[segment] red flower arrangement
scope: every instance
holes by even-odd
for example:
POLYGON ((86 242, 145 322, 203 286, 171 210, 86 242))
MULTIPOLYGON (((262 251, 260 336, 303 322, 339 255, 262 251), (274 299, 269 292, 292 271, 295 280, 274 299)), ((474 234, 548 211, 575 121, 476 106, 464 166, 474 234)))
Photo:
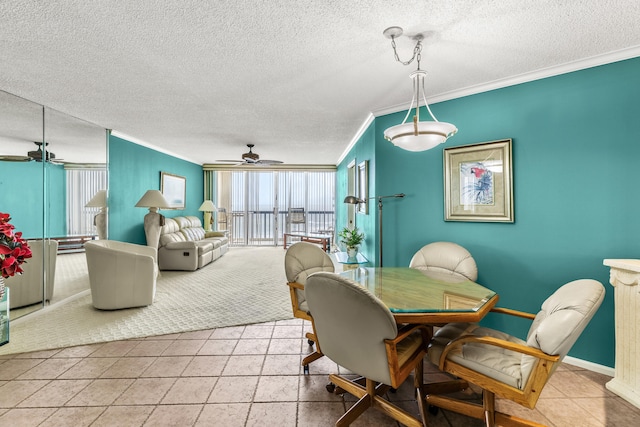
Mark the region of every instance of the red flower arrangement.
POLYGON ((0 273, 3 278, 7 278, 23 272, 20 266, 26 259, 32 257, 32 253, 27 243, 22 237, 22 232, 14 232, 14 226, 8 222, 12 219, 9 214, 0 212, 0 273))

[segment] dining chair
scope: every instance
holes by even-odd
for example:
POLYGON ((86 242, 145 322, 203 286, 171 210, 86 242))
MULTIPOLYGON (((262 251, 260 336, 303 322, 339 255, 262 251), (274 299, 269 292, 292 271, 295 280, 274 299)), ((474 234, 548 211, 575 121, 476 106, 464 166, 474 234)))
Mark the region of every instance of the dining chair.
MULTIPOLYGON (((307 279, 311 274, 322 271, 327 272, 334 272, 334 265, 329 255, 318 246, 314 244, 306 242, 296 242, 287 249, 284 262, 285 266, 285 273, 288 281, 293 313, 294 317, 303 319, 309 321, 313 324, 313 318, 309 310, 305 295, 305 286, 307 279)), ((315 343, 315 351, 307 356, 302 361, 303 369, 305 373, 309 373, 309 364, 323 356, 314 333, 308 332, 306 336, 309 345, 313 346, 315 343)))
POLYGON ((478 272, 476 263, 474 259, 467 249, 453 242, 440 241, 431 243, 424 246, 414 254, 410 262, 410 267, 422 270, 442 273, 470 280, 476 282, 478 272))
POLYGON ((371 407, 381 411, 407 426, 426 426, 426 415, 422 391, 423 361, 429 336, 428 329, 421 325, 406 325, 399 329, 390 310, 373 294, 355 282, 336 274, 319 271, 308 278, 305 290, 308 304, 314 319, 313 325, 324 354, 340 366, 366 379, 364 386, 346 377, 332 373, 329 378, 342 392, 346 392, 360 399, 336 422, 335 426, 348 426, 367 409, 371 407), (414 371, 414 383, 421 420, 382 397, 391 388, 398 388, 414 371))
POLYGON ((596 280, 580 279, 568 283, 560 287, 545 301, 537 315, 503 308, 493 308, 495 312, 532 320, 526 341, 503 332, 468 323, 455 323, 444 326, 435 334, 429 346, 428 357, 442 371, 447 372, 478 386, 482 389, 483 404, 458 400, 444 395, 427 394, 426 403, 483 420, 487 426, 540 426, 540 424, 497 411, 495 407, 495 396, 510 400, 530 409, 534 408, 545 384, 581 334, 601 304, 605 294, 604 286, 596 280))

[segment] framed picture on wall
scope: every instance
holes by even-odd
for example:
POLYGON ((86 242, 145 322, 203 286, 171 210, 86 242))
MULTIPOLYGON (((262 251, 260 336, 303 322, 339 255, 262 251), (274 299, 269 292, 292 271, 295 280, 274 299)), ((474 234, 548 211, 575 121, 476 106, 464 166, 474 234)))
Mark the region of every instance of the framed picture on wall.
POLYGON ((358 174, 358 192, 357 197, 365 202, 357 204, 357 212, 363 214, 368 214, 368 161, 365 160, 359 163, 357 172, 358 174))
POLYGON ((444 149, 444 173, 445 221, 500 222, 514 222, 512 167, 512 139, 501 140, 444 149))
POLYGON ((166 199, 169 203, 170 209, 184 209, 186 202, 186 178, 181 176, 175 175, 165 172, 161 172, 161 191, 166 199))

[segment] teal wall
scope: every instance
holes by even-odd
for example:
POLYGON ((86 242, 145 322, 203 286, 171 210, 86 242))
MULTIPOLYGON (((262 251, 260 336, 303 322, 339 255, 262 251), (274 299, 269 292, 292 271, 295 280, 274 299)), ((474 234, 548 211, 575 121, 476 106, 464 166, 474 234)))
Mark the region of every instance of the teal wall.
POLYGON ((41 238, 46 234, 43 225, 43 203, 44 193, 42 189, 44 184, 43 177, 46 168, 46 184, 48 188, 46 195, 48 200, 46 217, 47 223, 46 233, 50 237, 67 236, 66 213, 66 174, 62 165, 38 162, 14 162, 0 161, 0 194, 4 195, 0 199, 0 212, 9 213, 12 219, 11 224, 15 226, 15 230, 22 232, 24 238, 41 238))
MULTIPOLYGON (((375 181, 375 194, 407 193, 407 198, 384 204, 384 266, 407 266, 414 252, 427 243, 443 240, 459 243, 470 251, 478 264, 480 282, 499 293, 500 305, 536 313, 543 300, 562 284, 578 278, 595 278, 605 285, 607 295, 601 308, 571 352, 571 356, 612 367, 614 363, 614 319, 613 288, 609 283, 609 269, 602 264, 605 258, 639 258, 640 252, 638 243, 640 199, 636 197, 638 177, 635 162, 640 156, 640 86, 636 77, 640 72, 640 57, 432 105, 437 119, 454 123, 460 131, 444 145, 428 151, 416 153, 401 150, 383 139, 384 129, 403 121, 403 112, 377 118, 367 132, 374 132, 375 138, 362 138, 361 143, 375 145, 375 153, 371 156, 370 181, 375 181), (444 222, 443 148, 507 138, 513 139, 515 223, 444 222)), ((483 322, 523 337, 529 324, 491 314, 483 322)), ((342 175, 349 159, 367 152, 358 143, 339 168, 342 175)))
POLYGON ((146 240, 143 225, 144 217, 148 212, 148 208, 136 208, 135 205, 148 189, 160 190, 161 172, 165 172, 186 177, 186 206, 184 210, 163 210, 159 212, 168 217, 188 215, 197 216, 202 220, 202 213, 197 210, 203 201, 203 174, 201 166, 133 143, 121 138, 110 136, 109 141, 109 239, 146 245, 146 240))

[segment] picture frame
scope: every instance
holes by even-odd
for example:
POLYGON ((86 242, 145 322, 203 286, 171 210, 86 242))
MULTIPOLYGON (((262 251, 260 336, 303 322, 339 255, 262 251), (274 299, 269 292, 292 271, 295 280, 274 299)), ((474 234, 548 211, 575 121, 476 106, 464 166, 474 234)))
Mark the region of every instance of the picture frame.
POLYGON ((177 209, 175 210, 185 209, 186 201, 186 178, 182 176, 172 174, 165 172, 161 172, 161 191, 166 199, 169 203, 169 209, 177 209))
POLYGON ((357 197, 364 202, 357 204, 357 213, 364 214, 368 214, 368 173, 368 161, 366 160, 359 163, 357 167, 358 183, 358 192, 357 197))
POLYGON ((444 187, 445 221, 492 222, 501 222, 514 223, 512 152, 512 139, 499 140, 444 149, 444 187))

